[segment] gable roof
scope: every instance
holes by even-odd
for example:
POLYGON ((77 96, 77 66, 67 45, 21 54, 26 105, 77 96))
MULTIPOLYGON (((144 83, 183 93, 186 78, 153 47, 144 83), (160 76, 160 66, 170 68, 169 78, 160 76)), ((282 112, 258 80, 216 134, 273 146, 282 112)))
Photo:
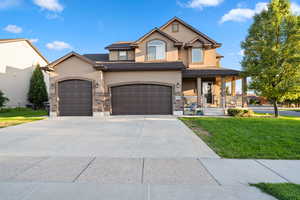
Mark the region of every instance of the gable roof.
POLYGON ((149 36, 155 32, 157 32, 162 35, 169 39, 175 43, 175 45, 181 46, 183 43, 179 41, 173 37, 159 29, 159 28, 156 27, 141 37, 137 40, 136 39, 135 43, 138 43, 142 41, 149 36))
POLYGON ((54 61, 45 67, 46 71, 47 69, 51 71, 55 66, 69 58, 74 56, 80 59, 85 62, 94 66, 95 64, 95 62, 88 58, 77 53, 73 51, 60 58, 54 61))
POLYGON ((37 54, 48 64, 49 64, 49 62, 41 53, 28 39, 22 38, 17 38, 13 39, 0 39, 0 43, 3 43, 16 42, 24 41, 28 43, 37 54))
POLYGON ((149 63, 141 62, 130 62, 110 63, 103 63, 95 65, 95 68, 98 69, 98 68, 104 70, 102 71, 111 72, 131 71, 162 71, 177 70, 181 70, 185 69, 185 65, 181 62, 180 61, 174 62, 153 62, 149 63))
POLYGON ((93 61, 98 62, 108 62, 109 60, 109 54, 83 54, 83 56, 93 61))
POLYGON ((115 42, 117 43, 113 43, 105 47, 105 49, 114 50, 130 50, 135 48, 137 46, 133 45, 133 42, 115 42))
POLYGON ((159 28, 162 29, 164 28, 175 21, 177 21, 185 26, 191 30, 196 33, 200 36, 204 38, 213 44, 217 46, 221 46, 221 43, 219 43, 214 40, 205 34, 201 32, 181 19, 175 16, 176 17, 174 17, 166 23, 159 28))

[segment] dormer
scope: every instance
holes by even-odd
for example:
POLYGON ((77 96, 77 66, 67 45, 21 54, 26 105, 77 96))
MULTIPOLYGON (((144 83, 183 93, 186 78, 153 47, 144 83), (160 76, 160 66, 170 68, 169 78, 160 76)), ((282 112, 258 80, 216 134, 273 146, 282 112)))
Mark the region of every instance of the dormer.
POLYGON ((132 43, 134 42, 116 42, 106 47, 105 49, 109 50, 109 61, 135 61, 135 50, 136 46, 132 43))

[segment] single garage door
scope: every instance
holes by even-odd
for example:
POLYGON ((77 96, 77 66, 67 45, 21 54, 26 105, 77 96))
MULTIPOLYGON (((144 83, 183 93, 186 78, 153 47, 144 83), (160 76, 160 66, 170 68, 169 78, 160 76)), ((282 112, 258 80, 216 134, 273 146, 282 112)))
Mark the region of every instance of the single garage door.
POLYGON ((172 114, 172 88, 168 86, 157 85, 145 84, 138 84, 134 85, 126 85, 122 86, 112 87, 111 91, 112 95, 112 115, 147 115, 154 114, 165 115, 172 114))
POLYGON ((65 81, 59 82, 58 86, 59 106, 59 115, 62 116, 91 116, 92 114, 92 84, 90 81, 80 80, 67 80, 65 81))

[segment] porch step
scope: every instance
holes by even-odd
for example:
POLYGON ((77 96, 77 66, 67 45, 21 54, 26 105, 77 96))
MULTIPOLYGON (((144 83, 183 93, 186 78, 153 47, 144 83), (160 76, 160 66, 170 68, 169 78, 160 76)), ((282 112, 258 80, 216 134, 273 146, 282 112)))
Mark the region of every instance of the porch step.
POLYGON ((208 116, 224 116, 225 114, 225 110, 222 108, 204 108, 203 111, 203 115, 208 116))

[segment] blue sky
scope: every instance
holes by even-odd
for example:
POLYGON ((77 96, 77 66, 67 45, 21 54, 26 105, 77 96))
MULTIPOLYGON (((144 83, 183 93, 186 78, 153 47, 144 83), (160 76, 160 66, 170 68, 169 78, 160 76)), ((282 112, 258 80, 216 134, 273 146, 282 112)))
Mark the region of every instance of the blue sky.
MULTIPOLYGON (((267 0, 151 0, 88 0, 84 1, 80 0, 0 0, 0 38, 25 38, 32 39, 34 45, 38 47, 45 57, 52 61, 73 50, 79 53, 106 53, 104 47, 113 42, 118 41, 131 41, 135 40, 150 30, 154 27, 159 27, 173 17, 177 16, 224 45, 217 51, 225 56, 222 63, 224 67, 236 69, 240 69, 240 61, 242 57, 242 53, 240 47, 240 43, 245 37, 248 29, 252 22, 252 18, 254 14, 259 12, 265 7, 267 0)), ((300 14, 300 0, 293 0, 293 13, 300 14)))

